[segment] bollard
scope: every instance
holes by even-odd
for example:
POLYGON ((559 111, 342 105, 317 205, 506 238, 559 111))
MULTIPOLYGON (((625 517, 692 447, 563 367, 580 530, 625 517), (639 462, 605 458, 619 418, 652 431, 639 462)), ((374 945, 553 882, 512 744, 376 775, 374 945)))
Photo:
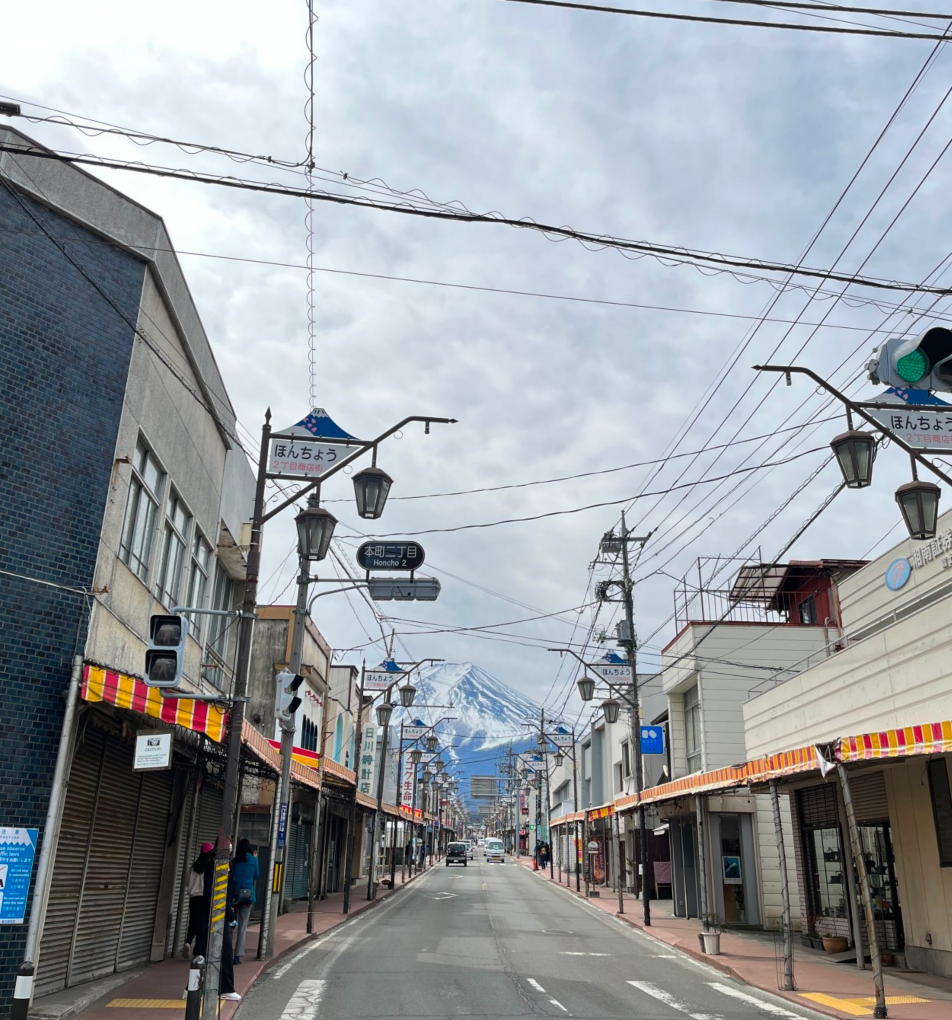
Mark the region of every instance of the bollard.
POLYGON ((188 976, 188 981, 185 996, 186 1000, 185 1015, 185 1020, 200 1020, 202 1003, 202 987, 204 972, 205 957, 199 955, 192 958, 188 976))
POLYGON ((14 995, 11 1006, 10 1016, 12 1020, 26 1020, 32 1000, 34 973, 34 964, 30 961, 24 961, 19 968, 16 980, 14 995))

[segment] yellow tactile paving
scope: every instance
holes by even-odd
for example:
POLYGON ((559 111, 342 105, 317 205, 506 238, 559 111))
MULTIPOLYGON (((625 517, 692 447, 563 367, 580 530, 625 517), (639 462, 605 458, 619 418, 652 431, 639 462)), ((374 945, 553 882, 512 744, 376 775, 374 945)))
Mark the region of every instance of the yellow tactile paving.
MULTIPOLYGON (((800 997, 808 999, 821 1004, 830 1006, 844 1012, 858 1016, 872 1016, 874 1006, 876 1001, 874 997, 848 998, 841 998, 822 993, 800 993, 800 997)), ((909 995, 901 995, 899 996, 886 996, 886 1006, 928 1002, 929 1000, 909 995)))
POLYGON ((185 1003, 183 999, 152 999, 118 998, 108 1002, 105 1006, 113 1008, 120 1008, 141 1009, 145 1008, 168 1009, 184 1009, 185 1003))

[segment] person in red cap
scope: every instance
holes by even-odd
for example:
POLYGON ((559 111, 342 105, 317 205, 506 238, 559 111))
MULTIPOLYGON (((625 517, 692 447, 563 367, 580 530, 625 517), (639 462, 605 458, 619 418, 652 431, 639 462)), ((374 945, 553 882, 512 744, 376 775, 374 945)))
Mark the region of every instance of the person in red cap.
POLYGON ((200 853, 190 868, 187 881, 187 890, 189 897, 188 923, 183 957, 188 958, 192 952, 192 943, 205 942, 202 933, 207 931, 209 918, 208 913, 208 905, 204 895, 205 874, 214 859, 214 845, 210 842, 205 842, 201 845, 200 853))

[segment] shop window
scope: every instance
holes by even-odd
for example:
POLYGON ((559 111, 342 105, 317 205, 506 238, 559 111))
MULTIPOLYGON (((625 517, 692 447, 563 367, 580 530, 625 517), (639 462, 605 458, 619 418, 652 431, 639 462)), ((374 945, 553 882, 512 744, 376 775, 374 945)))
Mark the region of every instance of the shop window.
POLYGON ((155 592, 156 598, 170 608, 179 604, 183 575, 188 556, 189 540, 192 519, 179 496, 173 492, 168 503, 167 516, 164 531, 164 542, 156 582, 155 592))
POLYGON ((927 766, 939 857, 940 867, 952 867, 952 798, 947 765, 944 758, 937 758, 930 761, 927 766))
POLYGON ((699 689, 696 685, 684 693, 683 698, 687 763, 689 772, 699 771, 702 767, 701 711, 699 700, 699 689))
POLYGON ((724 919, 726 923, 741 924, 747 923, 741 844, 741 823, 739 814, 719 814, 719 824, 721 851, 720 871, 723 885, 724 919))
POLYGON ((154 457, 140 440, 137 444, 132 466, 132 474, 120 546, 120 557, 144 582, 148 577, 154 541, 156 516, 161 499, 165 476, 154 457))
POLYGON ((799 617, 801 625, 816 625, 818 622, 818 617, 815 597, 812 595, 799 603, 799 617))

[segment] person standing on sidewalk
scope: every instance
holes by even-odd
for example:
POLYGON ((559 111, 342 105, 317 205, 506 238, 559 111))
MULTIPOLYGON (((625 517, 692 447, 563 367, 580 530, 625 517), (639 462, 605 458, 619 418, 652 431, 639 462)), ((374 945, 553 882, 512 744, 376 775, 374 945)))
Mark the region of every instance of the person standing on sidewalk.
MULTIPOLYGON (((234 980, 234 967, 232 943, 232 930, 237 924, 232 907, 234 895, 230 872, 226 898, 226 911, 225 926, 223 931, 219 985, 220 996, 229 1001, 241 1001, 241 996, 235 991, 234 980)), ((193 952, 194 956, 207 956, 212 897, 215 884, 215 856, 214 847, 207 855, 208 860, 203 875, 204 881, 202 914, 193 952)))
POLYGON ((259 877, 259 863, 248 838, 241 838, 238 843, 231 870, 231 882, 234 893, 235 911, 238 923, 234 955, 234 964, 240 964, 245 951, 245 939, 251 912, 256 901, 256 884, 259 877))
POLYGON ((199 945, 204 946, 207 937, 208 921, 207 901, 204 896, 204 877, 210 860, 214 859, 214 845, 206 841, 201 846, 199 855, 190 867, 187 880, 187 890, 189 897, 188 923, 183 957, 188 958, 191 945, 196 944, 191 955, 205 955, 197 951, 199 945), (207 933, 203 938, 202 932, 207 933))

